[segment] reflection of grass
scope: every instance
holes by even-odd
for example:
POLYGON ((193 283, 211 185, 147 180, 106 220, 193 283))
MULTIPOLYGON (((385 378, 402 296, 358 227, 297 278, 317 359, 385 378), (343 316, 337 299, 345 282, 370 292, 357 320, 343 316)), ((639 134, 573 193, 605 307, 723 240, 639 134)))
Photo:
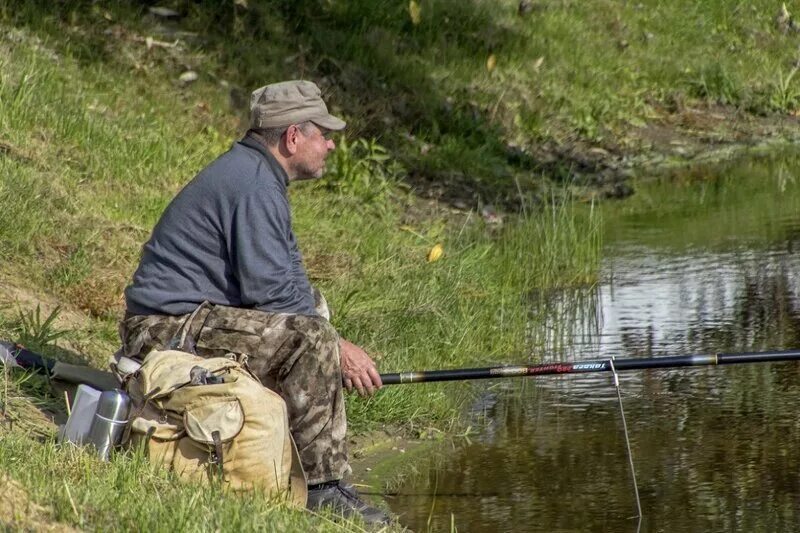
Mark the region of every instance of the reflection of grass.
MULTIPOLYGON (((724 165, 701 166, 653 181, 644 181, 636 185, 637 194, 620 205, 604 210, 609 229, 635 226, 644 229, 655 226, 660 229, 656 233, 644 231, 638 239, 644 244, 648 244, 648 234, 658 241, 651 243, 659 247, 672 245, 683 246, 694 243, 724 248, 732 236, 764 244, 793 237, 799 222, 797 215, 800 206, 800 183, 796 178, 796 170, 800 165, 800 156, 791 152, 736 160, 724 165), (618 218, 625 220, 625 224, 615 223, 618 218)), ((609 240, 614 241, 615 235, 608 235, 609 240)))

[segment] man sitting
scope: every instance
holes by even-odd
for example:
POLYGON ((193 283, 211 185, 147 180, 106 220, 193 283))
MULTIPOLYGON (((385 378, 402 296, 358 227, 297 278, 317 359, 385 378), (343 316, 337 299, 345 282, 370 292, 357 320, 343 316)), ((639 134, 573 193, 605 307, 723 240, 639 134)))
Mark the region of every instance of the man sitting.
POLYGON ((290 429, 309 480, 309 509, 331 508, 345 515, 360 514, 367 522, 386 522, 385 514, 364 504, 342 479, 349 469, 345 438, 346 418, 342 387, 357 389, 362 395, 371 394, 383 385, 373 361, 361 348, 339 337, 329 320, 325 299, 309 283, 293 231, 287 189, 292 181, 319 178, 324 174, 326 157, 336 147, 328 134, 345 128, 345 122, 329 114, 316 85, 307 81, 290 81, 264 86, 251 94, 251 124, 244 138, 201 171, 170 203, 143 249, 140 263, 125 293, 127 312, 120 326, 124 356, 143 358, 151 349, 164 349, 182 328, 188 332, 197 355, 211 357, 232 353, 246 355, 249 367, 262 382, 277 391, 287 403, 290 429))

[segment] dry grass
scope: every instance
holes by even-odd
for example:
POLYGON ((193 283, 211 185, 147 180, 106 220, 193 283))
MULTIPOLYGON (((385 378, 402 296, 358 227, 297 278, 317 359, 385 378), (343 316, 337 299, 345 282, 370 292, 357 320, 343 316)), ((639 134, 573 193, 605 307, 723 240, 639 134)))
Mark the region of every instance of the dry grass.
POLYGON ((3 504, 0 508, 0 522, 4 527, 14 531, 41 531, 67 533, 79 531, 72 527, 53 521, 51 510, 33 501, 20 483, 12 479, 4 473, 0 473, 0 492, 3 496, 3 504))

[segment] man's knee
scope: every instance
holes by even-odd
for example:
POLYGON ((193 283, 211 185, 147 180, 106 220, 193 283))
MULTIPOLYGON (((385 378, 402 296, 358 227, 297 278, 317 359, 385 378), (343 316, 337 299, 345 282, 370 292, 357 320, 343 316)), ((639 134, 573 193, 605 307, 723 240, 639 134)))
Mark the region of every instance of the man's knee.
POLYGON ((308 339, 308 340, 314 347, 323 352, 333 350, 338 351, 339 336, 334 327, 325 319, 318 316, 312 316, 298 315, 295 316, 291 327, 308 339))

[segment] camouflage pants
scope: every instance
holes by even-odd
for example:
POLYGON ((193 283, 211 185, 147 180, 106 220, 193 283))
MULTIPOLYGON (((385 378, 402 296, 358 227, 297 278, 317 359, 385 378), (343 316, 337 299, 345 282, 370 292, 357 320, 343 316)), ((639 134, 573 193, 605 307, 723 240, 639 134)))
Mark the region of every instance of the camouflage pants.
MULTIPOLYGON (((310 484, 341 479, 349 470, 345 439, 346 423, 337 333, 331 324, 324 318, 209 305, 200 310, 187 328, 194 342, 197 355, 204 357, 223 356, 228 353, 246 354, 249 367, 262 382, 280 394, 287 404, 290 428, 310 484)), ((142 358, 153 349, 164 349, 190 316, 127 315, 119 327, 124 354, 129 357, 142 358)))

